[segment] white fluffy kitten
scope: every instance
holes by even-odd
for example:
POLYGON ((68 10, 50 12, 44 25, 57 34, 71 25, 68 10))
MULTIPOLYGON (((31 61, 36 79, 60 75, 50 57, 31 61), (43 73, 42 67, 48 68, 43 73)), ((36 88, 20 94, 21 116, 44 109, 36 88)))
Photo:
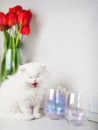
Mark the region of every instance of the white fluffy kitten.
POLYGON ((44 93, 47 86, 45 85, 43 81, 44 81, 42 76, 44 71, 45 71, 45 66, 43 63, 42 65, 38 63, 32 62, 30 63, 25 64, 21 66, 20 66, 18 71, 15 75, 11 76, 1 84, 0 91, 0 117, 12 119, 23 120, 29 120, 39 118, 41 117, 39 110, 40 109, 43 98, 44 93))

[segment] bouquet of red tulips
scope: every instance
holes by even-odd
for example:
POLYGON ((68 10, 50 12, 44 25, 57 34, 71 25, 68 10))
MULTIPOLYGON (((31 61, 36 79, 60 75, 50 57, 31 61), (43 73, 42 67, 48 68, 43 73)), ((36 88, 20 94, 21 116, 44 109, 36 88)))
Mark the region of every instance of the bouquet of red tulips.
POLYGON ((11 8, 10 7, 8 13, 4 14, 6 13, 0 12, 0 31, 2 31, 4 35, 4 49, 3 58, 1 64, 1 81, 5 80, 9 74, 10 75, 16 73, 17 70, 22 61, 21 57, 21 53, 20 51, 22 43, 22 37, 23 35, 27 35, 30 34, 30 23, 33 16, 33 15, 30 10, 27 10, 23 9, 23 7, 19 5, 16 6, 11 8))

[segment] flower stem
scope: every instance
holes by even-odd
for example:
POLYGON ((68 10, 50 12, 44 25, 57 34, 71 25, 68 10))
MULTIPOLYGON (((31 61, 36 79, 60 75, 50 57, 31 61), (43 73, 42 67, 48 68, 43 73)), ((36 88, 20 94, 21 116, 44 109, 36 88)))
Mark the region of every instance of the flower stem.
POLYGON ((0 80, 2 81, 6 79, 7 77, 7 73, 6 64, 6 60, 7 48, 7 44, 8 40, 7 37, 8 33, 5 31, 3 31, 4 39, 4 49, 3 58, 1 64, 1 70, 0 74, 1 78, 0 80))
POLYGON ((4 34, 4 56, 3 56, 3 62, 5 62, 3 63, 4 66, 3 66, 4 67, 4 70, 3 70, 4 72, 3 72, 4 73, 4 79, 7 77, 7 70, 6 70, 6 54, 7 54, 7 34, 6 34, 6 31, 3 31, 4 34), (5 64, 4 64, 5 63, 5 64))
POLYGON ((20 33, 22 26, 20 26, 18 31, 16 35, 16 48, 18 45, 20 35, 20 33))
POLYGON ((16 50, 14 41, 14 37, 12 37, 12 48, 13 50, 12 55, 13 53, 12 58, 12 63, 13 73, 17 72, 16 71, 15 62, 15 50, 16 50))

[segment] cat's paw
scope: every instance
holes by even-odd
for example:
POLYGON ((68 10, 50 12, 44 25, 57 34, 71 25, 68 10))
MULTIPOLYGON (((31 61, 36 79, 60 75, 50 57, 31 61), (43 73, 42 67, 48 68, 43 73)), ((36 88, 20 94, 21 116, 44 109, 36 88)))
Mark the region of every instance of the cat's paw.
POLYGON ((35 119, 41 118, 41 114, 39 113, 34 113, 33 115, 35 119))

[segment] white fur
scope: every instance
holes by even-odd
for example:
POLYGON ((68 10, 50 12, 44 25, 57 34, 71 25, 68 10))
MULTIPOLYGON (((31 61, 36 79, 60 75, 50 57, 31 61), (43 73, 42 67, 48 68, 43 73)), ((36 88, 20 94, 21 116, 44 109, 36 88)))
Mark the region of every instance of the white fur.
POLYGON ((38 63, 32 62, 30 63, 25 64, 21 66, 20 66, 18 71, 15 75, 11 76, 5 81, 1 84, 0 91, 0 117, 12 119, 23 120, 29 120, 42 117, 41 116, 39 109, 40 111, 40 109, 44 94, 46 87, 47 87, 45 83, 44 84, 44 79, 42 76, 44 71, 45 66, 38 63), (36 82, 35 81, 39 84, 38 85, 36 88, 32 88, 32 83, 36 82))

